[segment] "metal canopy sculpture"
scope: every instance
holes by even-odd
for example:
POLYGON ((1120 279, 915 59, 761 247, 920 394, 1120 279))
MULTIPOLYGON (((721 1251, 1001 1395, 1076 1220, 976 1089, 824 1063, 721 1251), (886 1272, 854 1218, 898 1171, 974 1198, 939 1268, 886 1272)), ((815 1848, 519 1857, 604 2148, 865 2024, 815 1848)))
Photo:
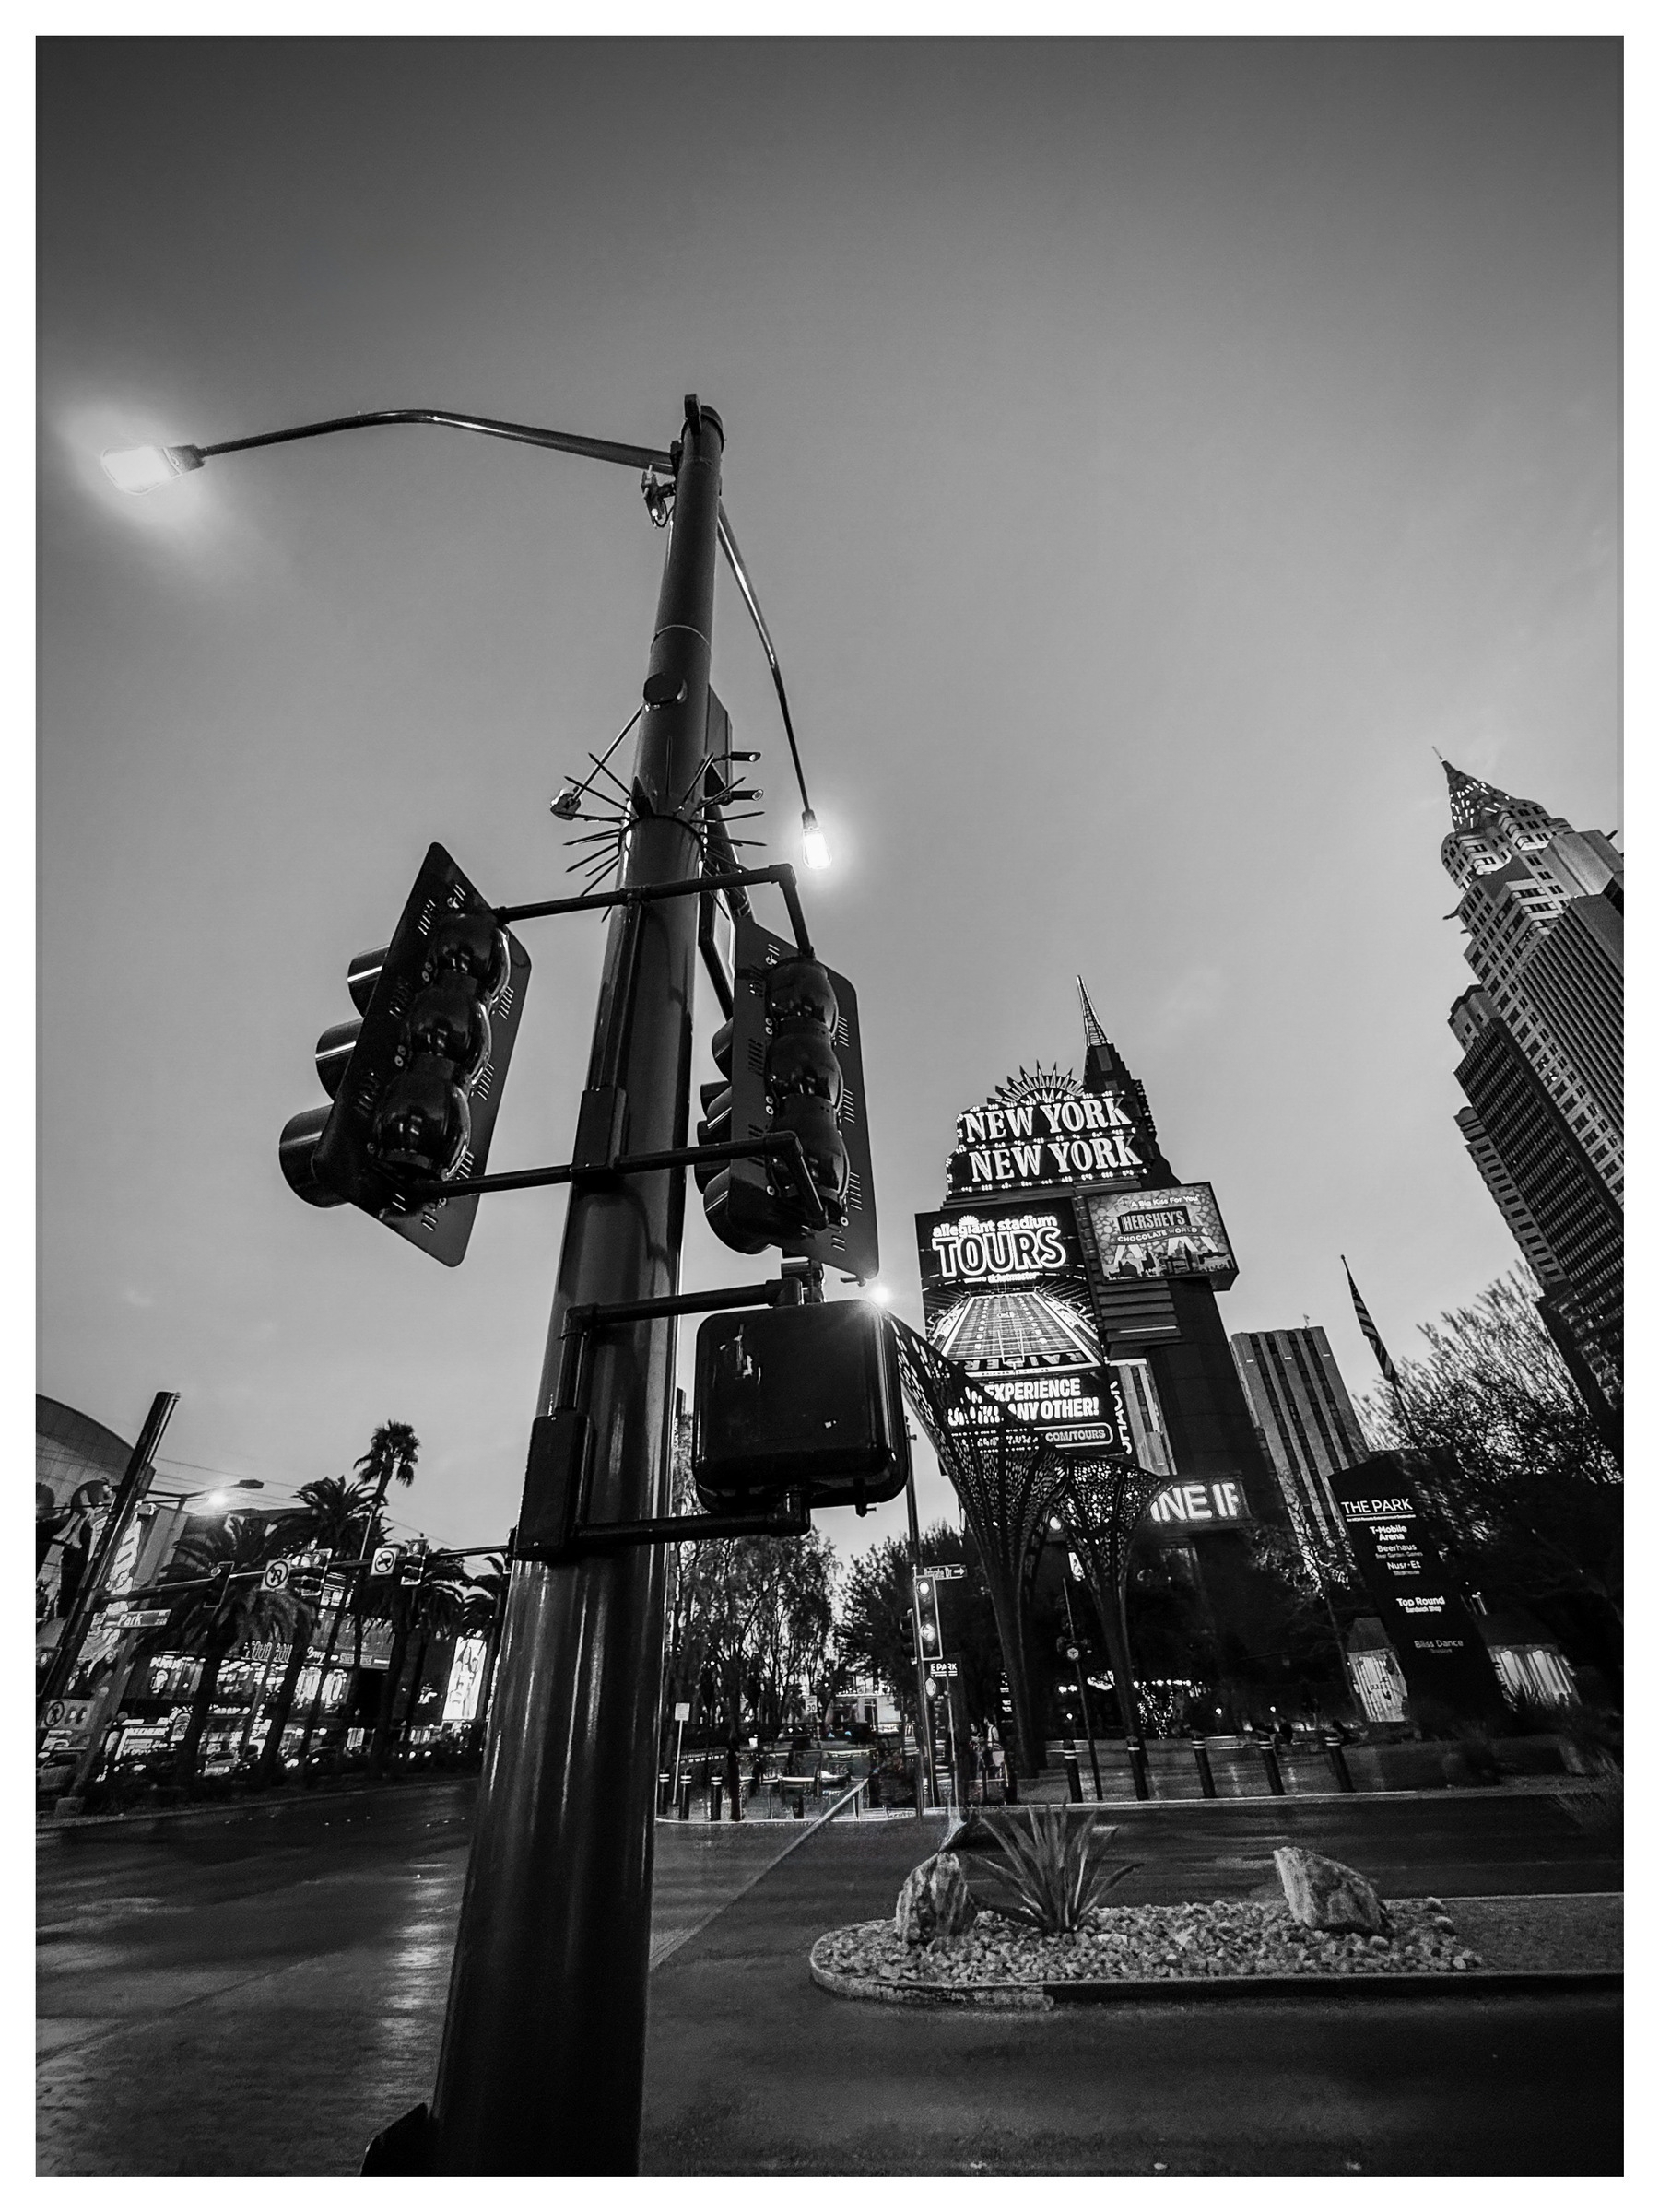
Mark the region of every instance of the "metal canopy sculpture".
POLYGON ((1131 1548, 1147 1510, 1164 1480, 1128 1457, 1069 1454, 1057 1509, 1066 1538, 1087 1568, 1090 1588, 1111 1660, 1117 1702, 1127 1739, 1133 1743, 1141 1737, 1128 1633, 1125 1597, 1131 1548))
POLYGON ((934 1444, 942 1467, 957 1491, 981 1557, 998 1630, 1013 1711, 1016 1759, 1019 1772, 1033 1776, 1042 1764, 1032 1719, 1023 1630, 1028 1563, 1070 1474, 1070 1459, 1034 1426, 1009 1413, 998 1400, 974 1383, 961 1366, 947 1359, 903 1324, 893 1319, 905 1394, 934 1444))

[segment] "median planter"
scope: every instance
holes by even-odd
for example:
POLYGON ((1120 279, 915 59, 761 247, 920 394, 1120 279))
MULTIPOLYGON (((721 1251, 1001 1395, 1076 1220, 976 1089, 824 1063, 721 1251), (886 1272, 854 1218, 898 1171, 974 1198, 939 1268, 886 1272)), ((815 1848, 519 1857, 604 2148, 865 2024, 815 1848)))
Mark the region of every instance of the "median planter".
POLYGON ((1459 1938, 1449 1914, 1436 1899, 1391 1900, 1388 1934, 1340 1933, 1304 1926, 1284 1904, 1253 1900, 1098 1909, 1074 1934, 1045 1936, 994 1911, 982 1911, 965 1932, 918 1946, 906 1945, 888 1918, 840 1928, 818 1938, 809 1956, 813 1981, 837 1996, 888 2003, 1037 2009, 1106 1995, 1215 1994, 1217 1984, 1265 1992, 1289 1985, 1340 1986, 1383 1978, 1464 1977, 1481 1969, 1481 1959, 1459 1938))

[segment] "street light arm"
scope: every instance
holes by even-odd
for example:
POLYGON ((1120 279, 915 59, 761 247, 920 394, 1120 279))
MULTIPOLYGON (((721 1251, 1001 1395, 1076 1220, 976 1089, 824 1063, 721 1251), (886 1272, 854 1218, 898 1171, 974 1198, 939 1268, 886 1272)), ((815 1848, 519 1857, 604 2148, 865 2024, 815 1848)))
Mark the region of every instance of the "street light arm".
POLYGON ((387 409, 365 412, 218 443, 179 449, 204 460, 225 454, 370 427, 402 424, 447 426, 484 435, 610 462, 634 469, 653 469, 672 474, 671 455, 662 451, 559 432, 537 427, 436 409, 387 409))

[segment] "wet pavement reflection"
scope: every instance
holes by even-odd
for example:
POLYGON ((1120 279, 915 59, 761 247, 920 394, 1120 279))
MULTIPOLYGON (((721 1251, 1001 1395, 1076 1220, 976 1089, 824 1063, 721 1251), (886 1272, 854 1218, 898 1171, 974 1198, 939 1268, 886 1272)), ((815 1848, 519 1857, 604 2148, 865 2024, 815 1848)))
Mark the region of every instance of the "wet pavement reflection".
MULTIPOLYGON (((144 1830, 91 1827, 42 1840, 39 1864, 39 2171, 43 2174, 355 2173, 369 2135, 430 2094, 469 1839, 470 1781, 251 1809, 236 1819, 157 1821, 144 1830)), ((722 1830, 659 1825, 652 1961, 665 1958, 800 1837, 770 1825, 722 1830)))

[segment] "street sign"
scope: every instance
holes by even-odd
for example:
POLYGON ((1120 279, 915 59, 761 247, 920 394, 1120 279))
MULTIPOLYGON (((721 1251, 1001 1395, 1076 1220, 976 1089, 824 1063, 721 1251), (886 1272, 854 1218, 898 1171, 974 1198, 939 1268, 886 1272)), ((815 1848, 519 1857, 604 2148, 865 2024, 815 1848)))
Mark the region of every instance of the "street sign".
POLYGON ((691 1706, 688 1700, 676 1703, 672 1715, 676 1722, 683 1724, 688 1721, 691 1713, 691 1706))
POLYGON ((959 1672, 958 1662, 944 1660, 933 1660, 926 1663, 928 1676, 932 1677, 957 1678, 959 1672))
POLYGON ((399 1555, 399 1547, 395 1546, 381 1546, 372 1552, 370 1570, 372 1579, 382 1579, 390 1577, 395 1570, 399 1555))
POLYGON ((965 1565, 959 1563, 932 1565, 924 1570, 918 1579, 931 1578, 935 1581, 952 1581, 965 1578, 967 1571, 965 1565))
POLYGON ((264 1588, 275 1591, 281 1591, 287 1587, 289 1578, 289 1564, 285 1560, 276 1560, 266 1566, 262 1580, 264 1588))
POLYGON ((167 1622, 171 1615, 167 1608, 135 1610, 125 1615, 121 1625, 125 1629, 141 1629, 160 1626, 167 1622))

